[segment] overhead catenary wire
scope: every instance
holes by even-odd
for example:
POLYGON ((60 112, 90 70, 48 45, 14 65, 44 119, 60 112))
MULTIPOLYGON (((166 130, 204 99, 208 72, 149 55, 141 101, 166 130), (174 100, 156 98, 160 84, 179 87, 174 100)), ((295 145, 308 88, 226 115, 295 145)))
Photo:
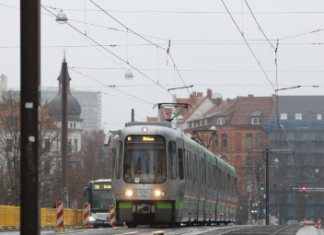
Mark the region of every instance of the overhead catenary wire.
POLYGON ((272 48, 275 49, 275 48, 268 38, 265 34, 257 20, 253 13, 253 12, 247 1, 248 0, 245 0, 245 2, 255 21, 259 28, 259 29, 262 33, 266 39, 269 43, 272 48))
POLYGON ((257 58, 254 53, 252 49, 249 44, 245 38, 245 37, 241 32, 241 31, 238 26, 236 22, 231 14, 224 1, 225 0, 221 0, 224 6, 232 20, 240 34, 244 40, 250 51, 257 62, 259 66, 263 72, 265 76, 271 85, 274 91, 275 89, 275 88, 273 84, 267 75, 265 71, 257 58))
MULTIPOLYGON (((85 35, 78 29, 74 27, 74 26, 67 22, 64 23, 68 25, 76 31, 84 36, 93 42, 98 45, 106 51, 110 53, 110 54, 114 56, 126 64, 127 64, 127 62, 119 56, 114 53, 106 48, 96 41, 87 35, 85 35)), ((145 74, 134 66, 132 64, 128 63, 128 65, 138 72, 139 73, 151 81, 157 84, 154 80, 147 75, 145 74)), ((167 89, 162 86, 158 84, 159 88, 160 87, 171 95, 172 95, 167 89)), ((41 7, 50 13, 54 15, 51 11, 50 11, 45 7, 43 6, 41 7)))
POLYGON ((76 73, 77 73, 82 76, 92 80, 103 85, 105 87, 107 87, 115 90, 119 92, 132 97, 145 103, 152 105, 154 105, 154 104, 146 100, 144 100, 128 93, 120 90, 118 89, 114 86, 108 86, 100 81, 97 80, 93 78, 78 71, 74 70, 74 69, 69 67, 70 70, 76 73))

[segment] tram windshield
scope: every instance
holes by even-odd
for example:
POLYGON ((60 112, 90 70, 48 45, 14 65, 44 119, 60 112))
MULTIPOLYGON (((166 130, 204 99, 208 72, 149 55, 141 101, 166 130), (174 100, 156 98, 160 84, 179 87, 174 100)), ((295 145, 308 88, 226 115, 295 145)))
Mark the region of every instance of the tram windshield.
POLYGON ((139 183, 152 184, 163 183, 166 179, 166 164, 165 143, 164 138, 160 136, 128 136, 126 140, 126 151, 124 163, 124 181, 127 183, 139 183))
POLYGON ((94 191, 93 189, 92 193, 91 204, 91 209, 96 210, 101 210, 105 209, 109 210, 109 206, 112 205, 114 205, 114 202, 112 196, 112 191, 110 190, 106 190, 94 191))

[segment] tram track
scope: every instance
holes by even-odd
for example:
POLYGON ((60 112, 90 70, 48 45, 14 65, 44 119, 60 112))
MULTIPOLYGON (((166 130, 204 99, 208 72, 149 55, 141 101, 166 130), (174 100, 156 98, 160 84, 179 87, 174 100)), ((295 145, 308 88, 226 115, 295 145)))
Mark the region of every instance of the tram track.
POLYGON ((216 234, 219 235, 252 235, 250 234, 257 235, 293 235, 297 233, 297 231, 301 228, 298 226, 288 226, 290 227, 284 226, 252 226, 254 227, 244 228, 240 228, 234 231, 225 231, 221 233, 221 231, 213 231, 213 233, 208 233, 208 235, 216 234))

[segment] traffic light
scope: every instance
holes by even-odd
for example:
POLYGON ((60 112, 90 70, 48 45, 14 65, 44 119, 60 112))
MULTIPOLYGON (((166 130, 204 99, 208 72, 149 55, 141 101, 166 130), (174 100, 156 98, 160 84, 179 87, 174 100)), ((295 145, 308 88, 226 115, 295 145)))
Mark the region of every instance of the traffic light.
POLYGON ((305 193, 306 189, 306 187, 302 187, 302 192, 305 193))
POLYGON ((290 185, 290 191, 292 194, 292 185, 290 185))
POLYGON ((264 184, 262 182, 261 186, 261 190, 264 190, 264 184))

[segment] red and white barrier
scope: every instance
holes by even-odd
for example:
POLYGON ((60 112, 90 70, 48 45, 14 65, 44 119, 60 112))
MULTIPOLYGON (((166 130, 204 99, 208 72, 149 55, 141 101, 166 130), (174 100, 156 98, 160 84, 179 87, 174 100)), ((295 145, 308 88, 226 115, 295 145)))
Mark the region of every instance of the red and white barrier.
POLYGON ((64 215, 63 202, 56 202, 57 216, 57 227, 63 227, 64 221, 64 215))
POLYGON ((303 219, 303 226, 306 226, 306 221, 307 220, 303 219))
POLYGON ((84 209, 83 212, 83 223, 84 221, 83 225, 87 227, 90 226, 90 205, 89 203, 85 203, 83 209, 84 209))
POLYGON ((110 224, 112 227, 116 226, 115 212, 114 207, 112 204, 109 208, 110 214, 110 221, 109 219, 110 224))
POLYGON ((322 229, 321 224, 321 219, 318 219, 317 224, 318 226, 317 227, 318 229, 322 229))

